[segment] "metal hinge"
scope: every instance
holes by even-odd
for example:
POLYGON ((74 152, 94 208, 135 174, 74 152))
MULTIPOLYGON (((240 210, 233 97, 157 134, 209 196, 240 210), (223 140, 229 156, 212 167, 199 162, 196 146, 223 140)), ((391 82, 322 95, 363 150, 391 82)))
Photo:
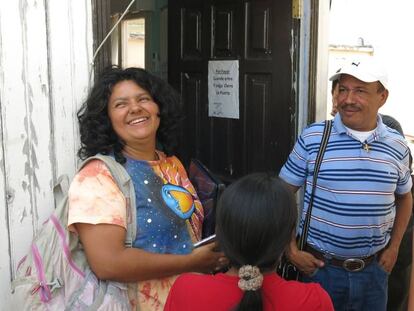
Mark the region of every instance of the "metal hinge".
POLYGON ((300 19, 302 16, 302 8, 303 6, 302 1, 304 0, 292 0, 292 17, 295 19, 300 19))

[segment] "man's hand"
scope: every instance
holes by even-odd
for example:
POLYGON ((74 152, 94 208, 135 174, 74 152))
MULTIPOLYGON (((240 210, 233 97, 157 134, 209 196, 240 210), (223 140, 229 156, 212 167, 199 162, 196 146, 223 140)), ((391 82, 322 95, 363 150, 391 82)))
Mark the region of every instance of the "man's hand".
POLYGON ((288 259, 303 273, 309 276, 313 274, 316 270, 316 269, 320 268, 324 266, 324 262, 318 259, 317 259, 311 254, 307 252, 298 250, 298 251, 293 254, 293 253, 288 254, 288 259))
POLYGON ((398 252, 398 248, 396 248, 391 246, 387 246, 382 252, 378 260, 379 265, 387 272, 390 274, 397 260, 398 252))
POLYGON ((408 192, 404 194, 395 194, 396 213, 393 228, 391 234, 391 238, 388 245, 384 250, 380 256, 378 260, 379 264, 383 267, 383 269, 389 273, 391 272, 394 266, 397 259, 399 249, 401 242, 412 212, 412 208, 413 204, 411 192, 408 192))
POLYGON ((305 251, 300 251, 297 247, 295 238, 293 238, 290 243, 286 254, 291 263, 293 264, 303 273, 310 276, 316 271, 316 269, 320 268, 324 266, 324 262, 316 258, 311 254, 305 251))

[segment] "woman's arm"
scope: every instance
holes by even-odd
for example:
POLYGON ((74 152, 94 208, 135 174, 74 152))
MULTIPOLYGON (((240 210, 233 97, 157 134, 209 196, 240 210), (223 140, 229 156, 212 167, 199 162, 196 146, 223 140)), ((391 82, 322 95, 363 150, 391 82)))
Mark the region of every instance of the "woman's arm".
POLYGON ((133 282, 166 277, 187 272, 197 272, 208 273, 224 267, 226 260, 223 253, 214 251, 216 244, 212 243, 198 248, 188 255, 157 254, 134 248, 126 248, 124 244, 126 232, 124 228, 116 225, 102 224, 95 225, 82 223, 76 223, 75 226, 85 250, 89 265, 98 278, 104 280, 110 280, 122 282, 133 282))

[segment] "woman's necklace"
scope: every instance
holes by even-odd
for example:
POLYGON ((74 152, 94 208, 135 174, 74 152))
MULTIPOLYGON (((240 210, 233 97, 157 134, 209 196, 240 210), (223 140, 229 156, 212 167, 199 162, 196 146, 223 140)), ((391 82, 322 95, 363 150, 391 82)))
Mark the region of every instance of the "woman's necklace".
POLYGON ((160 158, 156 150, 155 150, 152 152, 146 153, 148 152, 139 152, 139 154, 132 152, 130 151, 134 151, 136 150, 132 148, 127 146, 124 148, 122 152, 127 156, 132 159, 140 161, 158 161, 161 159, 160 158))

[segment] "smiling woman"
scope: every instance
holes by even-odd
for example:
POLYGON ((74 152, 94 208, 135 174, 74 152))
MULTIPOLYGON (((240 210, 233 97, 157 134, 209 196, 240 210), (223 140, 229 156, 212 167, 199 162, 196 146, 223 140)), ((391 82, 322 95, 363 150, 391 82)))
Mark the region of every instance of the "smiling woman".
MULTIPOLYGON (((121 163, 125 162, 123 151, 126 143, 120 133, 115 130, 110 114, 114 117, 119 113, 111 113, 117 104, 119 110, 127 114, 127 119, 145 115, 142 110, 137 112, 134 102, 137 106, 146 107, 150 101, 157 106, 159 123, 155 138, 157 144, 162 146, 163 151, 168 155, 172 154, 177 145, 177 129, 182 116, 180 110, 180 97, 166 82, 142 69, 136 68, 130 68, 123 70, 116 67, 106 69, 91 91, 87 99, 78 114, 81 136, 81 148, 78 155, 83 158, 100 153, 106 154, 113 153, 116 159, 121 163), (142 105, 145 100, 146 104, 142 105)), ((133 120, 128 119, 127 123, 133 120)))
POLYGON ((79 235, 92 270, 99 279, 123 282, 139 282, 137 292, 130 294, 131 307, 137 305, 139 310, 162 310, 169 290, 177 275, 186 271, 211 272, 227 263, 223 253, 214 251, 215 243, 193 249, 193 244, 201 238, 201 229, 204 216, 200 201, 181 163, 173 154, 178 123, 181 119, 178 94, 165 82, 142 69, 134 68, 123 69, 109 67, 98 80, 78 114, 81 136, 81 147, 78 153, 81 159, 100 153, 112 156, 125 167, 132 180, 136 195, 136 219, 128 219, 128 203, 118 188, 106 166, 100 161, 91 161, 76 175, 71 185, 69 195, 69 230, 79 235), (138 232, 131 249, 124 246, 127 221, 136 221, 138 232), (157 144, 162 145, 164 153, 156 149, 157 144))
POLYGON ((155 149, 156 135, 160 122, 158 105, 154 101, 151 95, 131 80, 118 82, 113 88, 112 93, 109 99, 108 108, 108 115, 114 130, 117 134, 125 143, 124 152, 132 156, 136 156, 143 160, 155 160, 156 156, 155 149), (149 151, 149 154, 143 154, 142 151, 149 151))

